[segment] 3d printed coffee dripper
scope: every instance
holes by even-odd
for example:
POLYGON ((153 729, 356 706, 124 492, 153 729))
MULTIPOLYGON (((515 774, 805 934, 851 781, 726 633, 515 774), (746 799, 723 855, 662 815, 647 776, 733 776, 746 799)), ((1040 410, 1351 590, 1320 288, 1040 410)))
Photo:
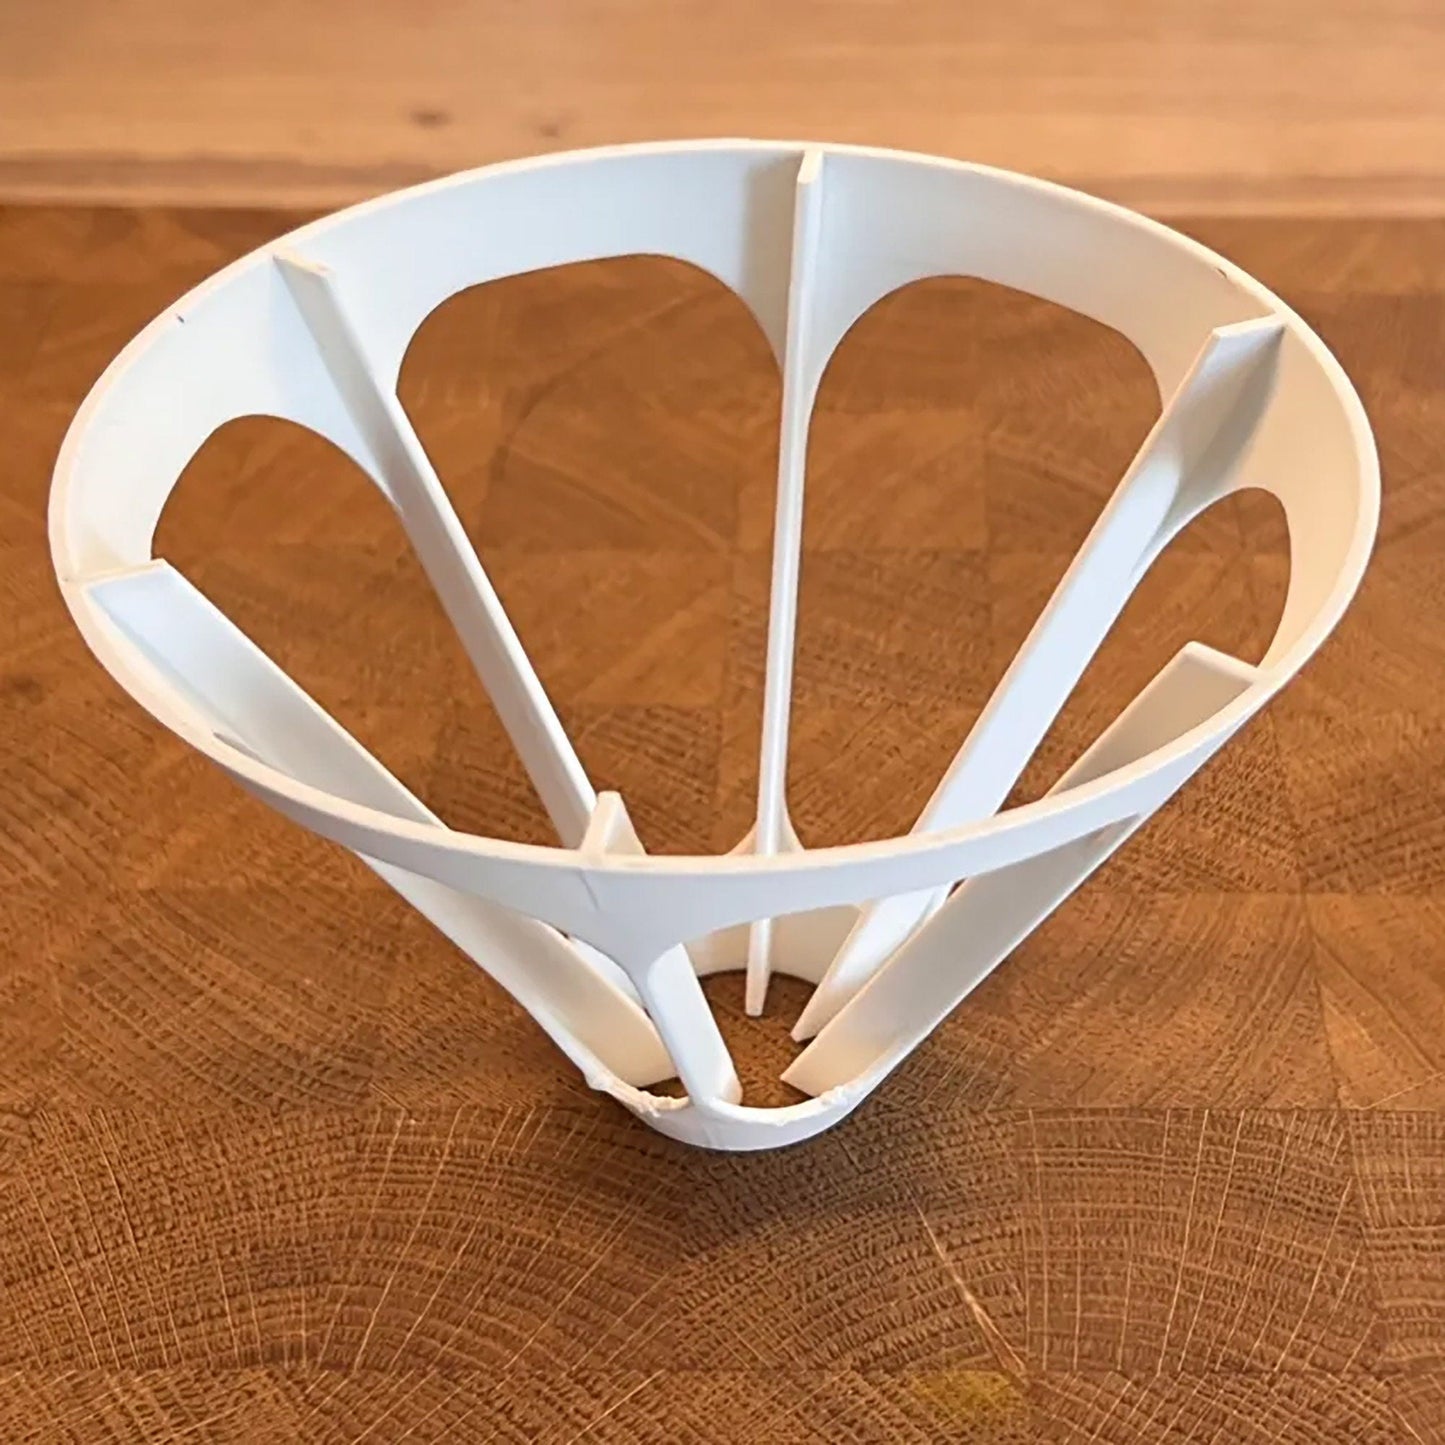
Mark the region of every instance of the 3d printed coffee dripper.
POLYGON ((285 815, 354 851, 523 1004, 590 1081, 667 1135, 713 1148, 761 1149, 804 1139, 846 1116, 953 1007, 1257 711, 1306 661, 1340 618, 1364 571, 1379 509, 1377 460, 1362 406, 1336 361, 1294 313, 1236 267, 1158 224, 1053 184, 946 160, 859 148, 729 141, 621 147, 494 166, 375 200, 302 228, 225 269, 159 316, 111 365, 77 414, 57 464, 50 508, 53 558, 68 607, 103 666, 156 718, 285 815), (755 313, 783 366, 783 408, 757 823, 744 844, 725 857, 647 857, 618 795, 594 791, 395 394, 402 355, 424 317, 454 293, 484 281, 569 262, 637 253, 690 261, 731 287, 755 313), (1167 404, 909 836, 805 851, 786 820, 785 778, 807 427, 820 374, 845 331, 878 299, 909 282, 940 274, 978 277, 1042 296, 1118 329, 1141 349, 1167 404), (348 452, 391 501, 555 824, 562 847, 523 846, 450 830, 171 566, 150 553, 161 508, 190 458, 221 423, 251 413, 292 419, 348 452), (1201 510, 1245 485, 1268 489, 1284 505, 1292 571, 1279 631, 1257 667, 1197 643, 1185 645, 1040 801, 998 811, 1141 576, 1201 510), (760 1011, 773 968, 816 985, 794 1034, 811 1041, 783 1076, 811 1098, 786 1108, 747 1107, 697 975, 745 965, 749 1011, 760 1011), (687 1098, 654 1096, 647 1087, 677 1075, 687 1098))

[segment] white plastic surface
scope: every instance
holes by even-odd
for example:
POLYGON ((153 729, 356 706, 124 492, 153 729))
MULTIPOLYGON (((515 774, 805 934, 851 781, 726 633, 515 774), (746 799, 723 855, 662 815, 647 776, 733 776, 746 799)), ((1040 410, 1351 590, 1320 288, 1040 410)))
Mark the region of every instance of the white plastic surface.
POLYGON ((721 141, 613 148, 494 166, 388 196, 311 224, 239 261, 167 309, 106 370, 72 425, 56 469, 51 505, 52 552, 64 597, 94 653, 139 703, 266 803, 356 853, 525 1006, 589 1081, 669 1136, 716 1148, 755 1149, 799 1141, 841 1119, 990 971, 1288 681, 1334 627, 1360 580, 1377 525, 1379 470, 1359 399, 1321 342, 1284 304, 1221 257, 1153 222, 1057 186, 954 161, 849 147, 721 141), (749 304, 781 361, 783 403, 757 818, 746 840, 721 857, 647 857, 618 795, 595 792, 395 393, 404 349, 431 309, 466 286, 559 263, 636 253, 672 256, 708 270, 749 304), (855 319, 897 286, 935 275, 971 275, 1034 293, 1117 328, 1141 349, 1167 401, 1162 414, 909 836, 809 851, 788 822, 786 768, 809 414, 827 361, 855 319), (389 498, 555 824, 561 847, 513 844, 450 830, 166 562, 151 555, 156 522, 185 464, 218 425, 247 413, 287 417, 341 446, 389 498), (1282 502, 1290 532, 1292 574, 1280 627, 1259 667, 1190 643, 1041 800, 998 811, 1146 569, 1200 510, 1245 485, 1268 489, 1282 502), (783 1077, 813 1097, 789 1108, 748 1107, 697 977, 745 967, 748 1010, 760 1011, 776 969, 818 985, 794 1032, 810 1042, 783 1077), (684 1100, 647 1092, 672 1075, 685 1083, 684 1100))

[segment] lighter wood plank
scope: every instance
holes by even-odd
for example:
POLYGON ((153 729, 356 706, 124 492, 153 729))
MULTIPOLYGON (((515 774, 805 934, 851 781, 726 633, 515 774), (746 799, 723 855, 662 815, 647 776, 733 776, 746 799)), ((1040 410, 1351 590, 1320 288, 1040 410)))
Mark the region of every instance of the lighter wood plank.
POLYGON ((951 154, 1077 182, 1150 210, 1439 211, 1445 204, 1445 113, 1438 76, 1445 70, 1445 16, 1411 0, 1264 0, 1250 7, 1101 0, 1037 0, 1001 6, 823 0, 779 7, 752 0, 719 6, 658 0, 416 7, 401 17, 387 0, 198 7, 183 0, 72 0, 0 9, 0 193, 11 197, 331 204, 483 162, 562 147, 675 136, 748 134, 890 144, 951 154))

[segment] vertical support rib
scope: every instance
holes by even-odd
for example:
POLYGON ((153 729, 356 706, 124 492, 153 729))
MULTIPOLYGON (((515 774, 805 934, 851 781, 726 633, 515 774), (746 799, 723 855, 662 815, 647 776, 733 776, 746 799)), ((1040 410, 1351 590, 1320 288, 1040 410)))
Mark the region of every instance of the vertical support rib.
POLYGON ((741 1099, 741 1086, 732 1060, 686 950, 675 946, 641 969, 629 968, 644 1005, 674 1063, 691 1102, 703 1111, 718 1103, 737 1104, 741 1099))
POLYGON ((372 452, 415 551, 496 709, 564 845, 579 845, 596 802, 596 794, 571 743, 403 408, 392 390, 381 382, 348 316, 329 269, 279 252, 274 259, 310 331, 333 382, 372 452))
MULTIPOLYGON (((817 370, 809 341, 811 295, 822 223, 823 187, 823 153, 809 148, 802 157, 796 183, 786 345, 784 354, 778 474, 754 850, 763 856, 778 853, 791 831, 787 819, 786 784, 804 501, 804 478, 808 434, 817 370)), ((771 969, 773 919, 755 921, 750 931, 746 972, 745 1009, 755 1016, 763 1010, 771 969)))
MULTIPOLYGON (((1007 867, 966 880, 843 1006, 782 1077, 786 1082, 815 1095, 866 1072, 894 1067, 1147 819, 1147 814, 1124 820, 1007 867)), ((1257 673, 1253 666, 1193 642, 1179 652, 1069 770, 1051 792, 1056 795, 1127 765, 1210 718, 1249 687, 1257 673)), ((1174 779, 1171 794, 1228 739, 1222 738, 1192 759, 1188 772, 1174 779)))
MULTIPOLYGON (((114 624, 211 730, 230 746, 305 783, 386 813, 446 831, 438 818, 199 591, 167 563, 159 562, 98 581, 86 589, 114 624)), ((362 860, 527 1009, 595 1087, 606 1086, 608 1073, 641 1088, 672 1076, 672 1064, 657 1031, 627 989, 620 969, 609 961, 599 969, 554 927, 365 855, 362 860)))
MULTIPOLYGON (((1254 434, 1272 393, 1281 323, 1273 317, 1216 328, 1151 431, 914 826, 914 832, 947 829, 992 815, 1003 803, 1148 567, 1182 524, 1224 493, 1254 434)), ((893 896, 866 908, 799 1019, 793 1035, 801 1040, 815 1034, 949 894, 945 889, 893 896)))
MULTIPOLYGON (((742 1089, 734 1065, 700 985, 691 957, 684 946, 678 944, 653 960, 623 960, 623 968, 633 982, 693 1103, 704 1110, 714 1102, 738 1103, 742 1089)), ((621 795, 607 790, 600 795, 581 847, 589 855, 642 855, 644 851, 621 795)), ((596 953, 588 945, 573 943, 586 958, 596 953)))

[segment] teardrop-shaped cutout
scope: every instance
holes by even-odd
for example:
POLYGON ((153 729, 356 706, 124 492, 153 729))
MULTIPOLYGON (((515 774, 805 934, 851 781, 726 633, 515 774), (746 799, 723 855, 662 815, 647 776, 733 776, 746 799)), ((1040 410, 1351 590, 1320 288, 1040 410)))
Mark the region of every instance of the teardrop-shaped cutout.
MULTIPOLYGON (((390 504, 358 466, 328 441, 293 423, 269 417, 243 417, 218 428, 187 465, 163 513, 153 550, 184 574, 309 694, 425 801, 431 796, 438 737, 449 709, 462 699, 501 729, 390 504)), ((491 789, 485 831, 504 837, 531 834, 539 807, 511 752, 497 762, 501 783, 491 789)))
MULTIPOLYGON (((687 264, 656 257, 634 256, 552 268, 471 288, 445 302, 420 328, 406 357, 399 391, 522 641, 596 788, 623 792, 643 842, 660 852, 712 850, 740 495, 775 465, 778 372, 765 336, 745 304, 714 278, 687 264)), ((469 780, 489 776, 501 739, 462 708, 453 708, 438 745, 439 794, 460 826, 477 826, 487 804, 469 780)))
MULTIPOLYGON (((1147 571, 1032 759, 1010 801, 1010 806, 1041 795, 1187 642, 1198 641, 1252 664, 1261 661, 1278 625, 1288 581, 1288 554, 1281 507, 1269 494, 1248 490, 1231 494, 1207 509, 1147 571)), ((1269 714, 1257 717, 1122 850, 1101 873, 1101 886, 1151 890, 1290 891, 1297 885, 1296 840, 1269 714)), ((1067 563, 1066 556, 1020 558, 998 594, 1011 604, 1000 630, 1001 654, 1011 656, 1067 563)))
POLYGON ((847 334, 823 377, 811 432, 790 785, 794 825, 812 845, 896 835, 910 828, 1008 662, 998 640, 1012 615, 1007 591, 1034 555, 1080 542, 1159 412, 1158 388, 1140 353, 1120 334, 1075 312, 1007 287, 972 279, 950 278, 916 282, 879 301, 847 334))

